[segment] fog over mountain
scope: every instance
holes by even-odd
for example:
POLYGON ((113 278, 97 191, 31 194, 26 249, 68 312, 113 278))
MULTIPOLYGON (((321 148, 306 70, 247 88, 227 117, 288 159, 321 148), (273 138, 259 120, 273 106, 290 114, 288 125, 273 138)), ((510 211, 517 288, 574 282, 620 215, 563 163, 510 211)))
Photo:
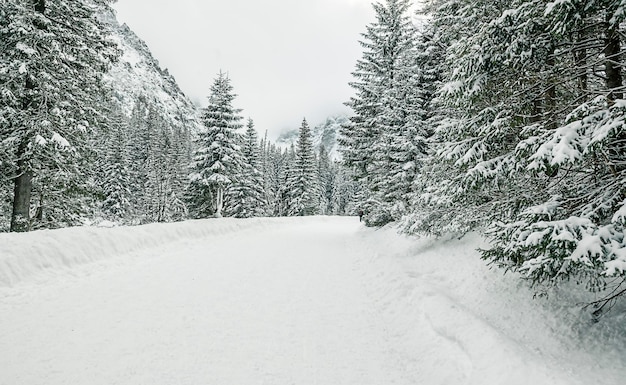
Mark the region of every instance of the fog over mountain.
MULTIPOLYGON (((341 127, 346 124, 349 124, 349 118, 344 115, 330 116, 323 122, 315 126, 312 131, 313 144, 318 151, 323 145, 332 160, 337 160, 341 159, 338 146, 337 141, 341 127)), ((277 140, 277 144, 284 146, 290 146, 296 143, 299 134, 298 129, 293 129, 282 133, 277 140)))

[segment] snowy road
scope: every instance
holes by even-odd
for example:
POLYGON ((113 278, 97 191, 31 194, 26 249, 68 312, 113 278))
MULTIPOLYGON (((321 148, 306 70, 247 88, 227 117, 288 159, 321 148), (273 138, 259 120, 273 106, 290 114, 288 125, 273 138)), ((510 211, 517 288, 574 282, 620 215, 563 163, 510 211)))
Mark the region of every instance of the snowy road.
POLYGON ((4 367, 0 375, 9 384, 290 384, 328 384, 405 383, 385 347, 383 329, 369 305, 359 278, 355 273, 348 242, 358 223, 352 219, 312 225, 286 226, 259 232, 253 230, 171 247, 155 256, 140 256, 131 264, 106 268, 83 279, 35 288, 38 293, 2 304, 0 330, 4 367))
MULTIPOLYGON (((583 384, 594 372, 555 358, 559 346, 532 347, 541 335, 525 344, 522 337, 506 334, 506 326, 463 306, 447 284, 445 274, 426 268, 416 272, 408 264, 391 266, 379 255, 408 257, 416 245, 391 233, 364 231, 354 218, 313 218, 277 221, 273 226, 257 226, 198 239, 187 239, 72 268, 0 290, 0 385, 111 384, 215 384, 223 385, 268 384, 381 385, 392 384, 583 384)), ((602 384, 611 384, 623 374, 623 367, 612 367, 602 384)))

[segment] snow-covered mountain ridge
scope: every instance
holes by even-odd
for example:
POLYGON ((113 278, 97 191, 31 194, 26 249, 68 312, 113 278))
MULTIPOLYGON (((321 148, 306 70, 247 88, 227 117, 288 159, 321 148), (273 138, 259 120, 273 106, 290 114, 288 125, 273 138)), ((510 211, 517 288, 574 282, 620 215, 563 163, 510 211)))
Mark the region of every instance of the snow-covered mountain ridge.
POLYGON ((113 89, 114 98, 122 108, 126 115, 129 117, 136 100, 140 98, 146 98, 160 113, 163 117, 173 125, 189 125, 199 127, 198 109, 182 91, 174 78, 166 69, 162 69, 158 61, 152 54, 146 43, 140 38, 125 24, 119 24, 113 11, 99 15, 105 21, 112 31, 110 38, 117 43, 121 53, 119 60, 114 64, 104 79, 113 89))
MULTIPOLYGON (((338 149, 337 139, 342 126, 349 123, 349 119, 347 116, 339 115, 330 117, 329 117, 323 122, 315 126, 312 131, 313 144, 318 151, 323 146, 328 153, 331 159, 336 160, 342 159, 338 149)), ((299 129, 293 129, 282 133, 277 140, 277 144, 284 147, 288 147, 297 142, 299 133, 299 129)))

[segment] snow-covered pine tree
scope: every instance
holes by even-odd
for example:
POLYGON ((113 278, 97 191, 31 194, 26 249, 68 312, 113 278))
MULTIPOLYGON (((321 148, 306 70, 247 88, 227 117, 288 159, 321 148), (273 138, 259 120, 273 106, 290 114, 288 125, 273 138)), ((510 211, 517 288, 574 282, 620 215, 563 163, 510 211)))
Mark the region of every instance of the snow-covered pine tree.
POLYGON ((149 121, 155 117, 155 110, 150 104, 148 96, 144 95, 137 97, 129 118, 129 146, 130 166, 132 218, 132 223, 136 224, 151 223, 148 205, 149 197, 147 192, 150 169, 152 163, 151 157, 154 152, 154 138, 153 125, 149 121))
POLYGON ((364 49, 363 57, 358 62, 354 73, 355 81, 351 83, 357 94, 346 104, 354 110, 351 123, 342 129, 340 140, 344 162, 354 170, 356 177, 367 185, 369 202, 363 204, 367 212, 368 224, 381 225, 399 217, 404 211, 418 163, 416 155, 423 152, 421 138, 429 136, 425 133, 417 132, 418 128, 413 125, 417 118, 410 117, 417 111, 411 106, 416 96, 412 82, 417 63, 414 43, 416 31, 408 15, 410 0, 387 0, 384 4, 378 3, 373 4, 377 20, 368 26, 361 43, 364 49))
POLYGON ((288 204, 287 215, 292 216, 301 216, 318 214, 319 210, 319 192, 317 168, 311 135, 311 131, 306 120, 304 118, 299 131, 299 137, 296 148, 295 158, 287 185, 288 204))
POLYGON ((185 219, 187 215, 187 208, 184 201, 184 195, 187 178, 188 167, 190 163, 189 149, 191 141, 189 129, 184 126, 174 126, 170 136, 170 150, 167 157, 165 167, 169 182, 169 188, 167 195, 165 218, 168 221, 179 221, 185 219))
POLYGON ((190 147, 191 141, 189 129, 181 118, 172 122, 157 108, 158 102, 153 98, 146 95, 141 95, 135 99, 135 104, 127 121, 128 135, 129 171, 130 186, 132 193, 130 198, 131 204, 129 219, 130 223, 145 223, 160 222, 183 219, 187 214, 187 210, 184 200, 190 157, 190 147))
POLYGON ((277 216, 291 216, 290 212, 292 200, 292 192, 293 194, 292 184, 297 174, 296 167, 296 146, 292 143, 290 147, 284 150, 278 147, 277 148, 278 153, 277 160, 278 169, 277 170, 279 181, 276 187, 278 193, 276 201, 277 207, 277 216))
POLYGON ((148 178, 146 187, 147 205, 147 220, 150 222, 163 222, 167 220, 168 216, 168 202, 172 191, 171 180, 172 174, 170 173, 172 165, 170 157, 172 150, 172 139, 170 129, 162 117, 157 114, 153 111, 149 116, 148 124, 152 127, 153 138, 150 139, 151 145, 151 149, 148 160, 148 178))
MULTIPOLYGON (((512 1, 480 3, 458 0, 432 2, 437 6, 432 9, 434 30, 447 48, 447 82, 442 88, 438 108, 446 112, 438 122, 438 163, 434 172, 443 176, 427 191, 428 203, 456 213, 454 218, 436 213, 430 217, 446 219, 444 223, 460 222, 457 227, 467 229, 478 223, 514 217, 530 205, 544 201, 550 197, 544 191, 552 182, 553 169, 543 174, 529 175, 521 171, 524 161, 518 162, 519 144, 544 129, 553 130, 574 102, 586 99, 576 90, 576 83, 589 85, 586 74, 577 70, 575 64, 581 61, 581 48, 551 24, 545 1, 512 1), (571 49, 558 49, 561 44, 573 44, 571 49), (560 79, 560 74, 573 72, 574 76, 560 79), (451 172, 440 172, 449 168, 451 172)), ((587 28, 579 25, 567 33, 574 37, 587 28)))
POLYGON ((336 171, 333 166, 325 146, 321 145, 320 144, 318 160, 318 173, 319 179, 318 183, 320 192, 320 208, 319 213, 323 215, 332 215, 335 211, 334 202, 334 197, 336 193, 336 171))
MULTIPOLYGON (((482 255, 492 263, 521 272, 534 283, 557 284, 562 280, 576 279, 595 291, 605 288, 608 282, 614 282, 607 295, 597 303, 600 309, 625 292, 623 215, 626 193, 624 187, 624 106, 621 68, 624 64, 622 42, 624 12, 618 1, 562 1, 556 2, 532 1, 472 2, 464 0, 444 0, 431 2, 434 28, 447 50, 445 82, 436 106, 445 112, 445 118, 438 119, 439 169, 447 170, 429 197, 445 202, 435 207, 448 207, 461 222, 476 221, 489 224, 492 247, 482 255)), ((430 212, 434 216, 450 221, 452 217, 430 212)))
POLYGON ((625 13, 620 1, 581 2, 534 3, 556 41, 546 63, 556 74, 549 78, 537 123, 527 126, 517 146, 517 156, 535 185, 544 185, 540 194, 534 191, 514 219, 497 223, 490 229, 494 247, 484 253, 485 258, 504 267, 521 271, 528 278, 537 283, 557 284, 563 280, 577 279, 593 291, 606 290, 597 302, 597 315, 610 307, 619 296, 626 294, 626 239, 623 234, 626 223, 626 132, 624 125, 626 114, 622 68, 625 64, 623 44, 625 13), (563 73, 573 74, 564 78, 563 73))
MULTIPOLYGON (((446 48, 443 70, 444 83, 440 90, 437 107, 440 111, 435 121, 437 129, 435 141, 436 156, 424 170, 429 172, 417 178, 423 192, 413 204, 418 206, 413 222, 409 227, 411 231, 425 231, 437 234, 450 231, 462 233, 482 224, 501 214, 521 182, 509 177, 515 168, 515 148, 521 127, 519 118, 529 114, 522 112, 528 107, 513 90, 520 77, 515 74, 511 61, 506 59, 507 44, 504 35, 491 34, 491 26, 508 6, 510 2, 473 2, 461 0, 444 0, 430 3, 433 8, 427 10, 433 15, 431 33, 436 39, 435 44, 446 48)), ((520 42, 528 36, 521 37, 526 30, 520 29, 520 42)), ((539 39, 535 43, 542 48, 543 40, 539 39)), ((542 54, 544 50, 537 48, 536 55, 542 54)))
POLYGON ((333 197, 331 205, 333 208, 333 215, 356 215, 358 211, 357 206, 363 201, 362 194, 363 185, 356 181, 350 170, 340 163, 335 163, 333 167, 335 176, 335 185, 333 197))
MULTIPOLYGON (((3 1, 0 13, 0 130, 2 153, 8 156, 5 160, 9 174, 4 176, 13 182, 11 231, 28 231, 31 226, 31 201, 34 188, 43 191, 38 182, 54 184, 69 174, 77 176, 72 191, 78 193, 85 188, 75 166, 87 147, 87 138, 98 125, 101 100, 101 77, 116 54, 113 44, 106 40, 104 27, 94 14, 94 7, 109 7, 107 0, 94 0, 91 5, 79 0, 56 1, 34 0, 3 1)), ((46 208, 45 195, 39 194, 38 201, 42 203, 36 216, 46 208)), ((54 197, 63 200, 66 193, 54 197)))
MULTIPOLYGON (((191 166, 190 182, 187 189, 187 196, 188 204, 191 215, 197 218, 205 218, 211 216, 222 217, 225 205, 225 192, 240 172, 243 162, 241 151, 241 137, 238 131, 242 126, 241 122, 240 110, 233 107, 232 103, 235 97, 230 80, 225 73, 221 71, 211 87, 208 106, 203 109, 202 120, 204 129, 198 136, 191 166)), ((232 206, 235 202, 231 201, 226 203, 232 206)), ((229 201, 237 197, 228 196, 229 201)))
MULTIPOLYGON (((401 225, 404 231, 411 234, 418 233, 433 235, 452 232, 465 232, 475 224, 468 216, 458 214, 465 212, 465 207, 453 198, 461 197, 450 189, 451 182, 459 177, 459 171, 454 165, 442 160, 438 153, 445 148, 445 142, 435 129, 439 123, 454 116, 456 109, 445 105, 436 96, 449 66, 444 63, 446 48, 450 43, 447 36, 441 31, 448 26, 441 19, 441 14, 435 13, 438 17, 431 20, 420 28, 415 41, 415 59, 417 64, 407 86, 412 90, 408 95, 407 108, 412 109, 407 126, 411 132, 409 136, 414 138, 411 148, 414 152, 412 158, 416 163, 415 172, 408 201, 408 213, 403 216, 401 225), (441 27, 438 23, 444 23, 441 27)), ((427 8, 425 12, 434 12, 427 8)))
POLYGON ((293 147, 289 150, 282 151, 280 147, 275 144, 270 144, 267 148, 267 167, 265 177, 267 182, 268 202, 270 209, 270 215, 275 216, 282 216, 286 215, 287 196, 287 182, 289 179, 289 175, 292 169, 291 165, 294 163, 295 155, 295 150, 293 147))
POLYGON ((262 173, 263 189, 265 194, 264 199, 266 203, 266 216, 272 216, 276 215, 275 210, 276 190, 275 186, 278 179, 277 172, 274 168, 274 150, 275 146, 269 141, 266 130, 265 134, 260 143, 260 152, 259 157, 260 169, 262 173))
POLYGON ((104 138, 104 145, 100 159, 102 163, 100 166, 101 170, 100 183, 102 189, 103 199, 101 205, 101 209, 105 218, 110 221, 124 223, 131 218, 131 185, 130 156, 128 152, 129 131, 128 126, 128 120, 119 110, 115 110, 109 117, 109 126, 107 134, 104 138))
POLYGON ((254 126, 253 119, 248 119, 247 129, 243 138, 242 150, 243 160, 242 167, 236 181, 230 188, 230 195, 234 204, 226 211, 229 216, 244 218, 265 216, 267 212, 267 205, 266 194, 264 188, 263 174, 259 169, 260 165, 259 158, 259 146, 258 135, 254 126))

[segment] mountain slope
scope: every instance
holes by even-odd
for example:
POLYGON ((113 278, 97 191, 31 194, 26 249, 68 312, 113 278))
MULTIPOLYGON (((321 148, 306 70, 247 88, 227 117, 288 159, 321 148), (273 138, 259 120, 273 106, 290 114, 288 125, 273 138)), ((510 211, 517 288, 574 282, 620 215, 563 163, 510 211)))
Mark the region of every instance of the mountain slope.
POLYGON ((162 69, 145 42, 141 39, 125 24, 120 25, 112 11, 101 15, 101 17, 111 28, 112 38, 118 45, 121 50, 121 56, 118 62, 114 64, 105 80, 114 89, 114 97, 124 111, 126 115, 130 116, 135 101, 142 97, 148 100, 171 125, 185 125, 197 128, 199 124, 197 107, 190 100, 180 89, 174 78, 166 69, 162 69))

